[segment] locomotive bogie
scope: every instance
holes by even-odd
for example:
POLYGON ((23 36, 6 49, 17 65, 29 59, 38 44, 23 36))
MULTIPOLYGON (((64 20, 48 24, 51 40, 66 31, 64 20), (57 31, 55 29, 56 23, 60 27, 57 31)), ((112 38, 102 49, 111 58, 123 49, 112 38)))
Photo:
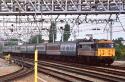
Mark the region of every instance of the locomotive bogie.
POLYGON ((96 58, 98 59, 95 59, 99 62, 96 63, 99 65, 109 64, 108 65, 112 64, 114 60, 113 57, 106 56, 104 57, 105 56, 100 57, 102 56, 96 58))

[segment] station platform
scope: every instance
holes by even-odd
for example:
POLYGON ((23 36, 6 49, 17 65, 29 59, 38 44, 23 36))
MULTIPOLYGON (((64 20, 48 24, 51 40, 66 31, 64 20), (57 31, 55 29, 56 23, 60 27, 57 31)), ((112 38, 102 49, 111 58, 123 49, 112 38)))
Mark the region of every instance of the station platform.
POLYGON ((7 74, 12 73, 20 69, 20 67, 14 64, 10 64, 6 61, 5 60, 0 58, 0 76, 6 75, 7 74))

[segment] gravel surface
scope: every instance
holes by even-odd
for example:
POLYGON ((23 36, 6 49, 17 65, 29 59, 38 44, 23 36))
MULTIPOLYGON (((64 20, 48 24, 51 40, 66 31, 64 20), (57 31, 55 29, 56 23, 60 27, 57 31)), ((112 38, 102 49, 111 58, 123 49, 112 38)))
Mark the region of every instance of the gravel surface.
POLYGON ((29 74, 24 77, 17 79, 11 82, 34 82, 34 78, 33 80, 34 75, 33 74, 29 74))
MULTIPOLYGON (((61 81, 60 81, 48 75, 42 74, 43 73, 38 73, 38 82, 63 82, 61 81)), ((30 74, 26 76, 19 79, 17 79, 11 82, 34 82, 34 74, 32 74, 34 73, 30 74)))
POLYGON ((8 62, 2 59, 0 59, 0 76, 8 74, 16 71, 20 69, 20 67, 14 64, 8 64, 8 62))

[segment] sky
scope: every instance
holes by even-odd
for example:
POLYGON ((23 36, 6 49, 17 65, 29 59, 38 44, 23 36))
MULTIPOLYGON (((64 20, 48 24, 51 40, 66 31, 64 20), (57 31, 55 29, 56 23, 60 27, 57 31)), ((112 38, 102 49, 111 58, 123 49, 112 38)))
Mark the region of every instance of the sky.
MULTIPOLYGON (((73 40, 74 39, 74 35, 76 35, 76 39, 79 39, 87 37, 86 34, 92 34, 93 36, 93 38, 100 39, 110 39, 110 33, 109 24, 105 22, 106 23, 100 23, 98 24, 94 22, 95 23, 89 23, 91 22, 87 23, 83 23, 85 22, 81 23, 80 25, 76 25, 73 27, 73 29, 74 27, 73 32, 69 40, 73 40), (101 30, 93 30, 91 29, 96 29, 94 28, 98 28, 101 30), (108 31, 105 30, 104 32, 104 28, 106 28, 108 31)), ((123 37, 125 40, 125 30, 122 29, 125 28, 125 16, 123 15, 119 15, 119 17, 120 23, 119 21, 117 22, 114 21, 112 25, 113 29, 113 34, 112 38, 115 39, 119 37, 123 37)), ((87 16, 88 21, 89 19, 93 20, 98 19, 103 19, 101 20, 105 19, 109 19, 109 15, 91 15, 87 16)), ((114 14, 112 17, 111 15, 111 19, 114 19, 115 21, 116 17, 114 14)), ((80 19, 81 19, 85 17, 86 16, 80 16, 79 20, 80 19)), ((69 15, 69 18, 73 18, 73 16, 70 17, 69 15)), ((72 24, 71 25, 72 27, 72 24)))
MULTIPOLYGON (((32 36, 40 33, 41 34, 42 34, 44 39, 47 40, 48 40, 48 31, 46 30, 41 30, 39 31, 40 28, 45 28, 49 29, 50 25, 50 20, 54 20, 57 16, 42 16, 43 19, 45 19, 45 22, 42 23, 38 22, 37 23, 31 22, 29 24, 29 21, 34 21, 33 17, 31 16, 26 16, 20 17, 10 16, 4 17, 6 16, 0 16, 0 33, 1 33, 0 37, 5 39, 10 38, 16 38, 20 39, 24 41, 26 41, 32 36), (8 22, 10 23, 5 23, 8 22), (13 28, 13 33, 12 31, 13 28)), ((78 25, 75 21, 71 21, 77 18, 79 17, 76 15, 67 15, 69 16, 61 15, 63 16, 59 16, 58 19, 58 21, 60 21, 59 19, 61 19, 66 22, 57 22, 57 37, 56 41, 60 41, 62 33, 62 30, 60 30, 60 27, 63 27, 64 29, 64 25, 67 23, 69 24, 72 30, 71 31, 71 35, 69 40, 80 39, 86 38, 87 37, 86 34, 92 34, 93 36, 93 38, 100 39, 110 39, 109 28, 109 24, 107 22, 101 21, 104 23, 100 23, 92 22, 92 20, 102 20, 106 19, 108 20, 110 15, 88 15, 87 18, 88 23, 87 21, 87 23, 83 20, 87 17, 85 16, 79 16, 80 21, 78 25), (97 29, 97 28, 101 30, 91 30, 93 29, 97 29), (109 31, 104 30, 104 28, 108 30, 109 31)), ((113 39, 115 39, 119 37, 123 37, 125 40, 125 30, 122 29, 125 28, 125 15, 119 15, 120 22, 118 21, 114 21, 112 25, 113 29, 113 39)), ((116 19, 116 15, 112 15, 111 18, 111 19, 116 19)), ((41 16, 37 16, 36 19, 36 20, 40 20, 41 18, 41 16)))

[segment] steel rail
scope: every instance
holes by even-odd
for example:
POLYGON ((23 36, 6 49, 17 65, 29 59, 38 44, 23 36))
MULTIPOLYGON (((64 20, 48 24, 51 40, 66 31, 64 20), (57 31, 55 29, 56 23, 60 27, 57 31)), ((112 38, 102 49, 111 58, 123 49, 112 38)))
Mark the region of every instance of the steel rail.
MULTIPOLYGON (((101 79, 107 81, 120 82, 124 82, 125 80, 125 79, 124 75, 121 74, 125 72, 121 72, 114 70, 113 71, 111 70, 110 69, 105 71, 103 68, 97 68, 99 67, 95 68, 91 68, 96 66, 87 66, 86 64, 87 67, 84 66, 83 68, 82 64, 80 68, 79 66, 77 67, 73 67, 76 65, 72 64, 74 65, 69 64, 71 63, 67 64, 65 62, 65 66, 63 62, 62 64, 62 62, 57 64, 57 62, 52 63, 50 62, 40 61, 39 64, 39 66, 40 64, 39 69, 43 68, 41 69, 53 71, 55 74, 55 70, 45 68, 48 67, 49 67, 60 70, 66 70, 64 71, 75 73, 79 75, 84 75, 89 76, 95 78, 101 79), (96 73, 98 72, 103 72, 101 73, 96 73), (106 73, 107 74, 102 74, 102 73, 106 73), (113 73, 116 72, 118 73, 113 73), (120 77, 118 76, 121 75, 120 77), (112 72, 109 72, 110 71, 112 72)), ((28 61, 30 61, 31 64, 32 59, 28 59, 28 61)), ((27 58, 26 60, 24 58, 24 62, 25 61, 27 61, 27 58)), ((58 72, 57 74, 59 74, 58 72)), ((50 75, 52 75, 51 73, 50 75)), ((79 76, 78 78, 80 78, 79 76)))
POLYGON ((46 63, 43 64, 41 65, 53 67, 57 69, 60 69, 61 71, 61 69, 66 71, 66 70, 71 72, 83 75, 92 76, 90 77, 99 78, 107 81, 111 81, 115 82, 113 81, 120 82, 118 81, 123 82, 125 81, 125 78, 124 78, 117 76, 117 77, 113 75, 108 75, 108 73, 106 74, 98 73, 88 69, 86 70, 82 70, 85 68, 81 69, 76 69, 68 66, 64 66, 63 64, 63 66, 59 65, 51 64, 48 65, 48 63, 44 64, 46 63))
POLYGON ((23 77, 28 74, 32 72, 33 70, 32 66, 30 69, 29 66, 24 66, 22 65, 21 69, 18 70, 14 72, 4 75, 0 76, 0 82, 6 82, 16 79, 23 77))
MULTIPOLYGON (((61 62, 61 64, 75 67, 80 68, 82 68, 96 71, 107 73, 116 75, 125 76, 125 67, 115 66, 111 66, 113 65, 109 66, 92 66, 79 64, 74 63, 76 64, 72 63, 65 63, 61 62)), ((55 63, 56 63, 56 62, 55 61, 55 63)), ((59 62, 58 61, 58 63, 59 63, 59 62)))
MULTIPOLYGON (((42 66, 38 66, 38 71, 41 73, 47 74, 48 75, 53 76, 53 77, 65 82, 74 82, 72 81, 81 82, 92 82, 92 81, 84 79, 85 78, 79 78, 79 77, 68 74, 67 74, 63 72, 59 72, 51 69, 47 69, 44 65, 44 67, 42 66)), ((23 62, 24 63, 25 63, 29 64, 33 66, 34 64, 33 65, 33 60, 28 59, 24 59, 23 62)), ((20 62, 23 60, 15 60, 20 62)), ((20 58, 19 57, 19 59, 20 59, 20 58)))
POLYGON ((40 72, 53 76, 53 77, 61 80, 67 82, 92 82, 92 81, 81 78, 79 78, 79 77, 68 74, 64 73, 65 72, 60 72, 49 69, 46 68, 42 66, 40 68, 39 66, 39 70, 38 68, 39 72, 40 72))

